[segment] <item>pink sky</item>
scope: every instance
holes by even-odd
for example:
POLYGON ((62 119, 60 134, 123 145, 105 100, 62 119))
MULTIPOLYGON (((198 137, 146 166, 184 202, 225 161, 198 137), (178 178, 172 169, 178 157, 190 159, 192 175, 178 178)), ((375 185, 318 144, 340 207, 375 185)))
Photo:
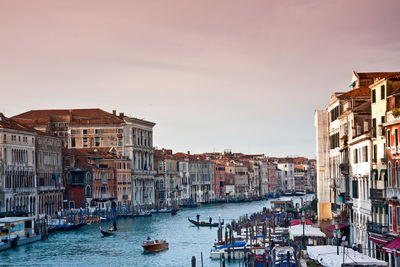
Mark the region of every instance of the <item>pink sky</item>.
POLYGON ((74 1, 0 1, 0 65, 1 111, 10 116, 32 109, 99 107, 110 112, 114 109, 136 117, 148 119, 157 123, 154 133, 155 145, 181 151, 190 150, 194 152, 221 151, 226 148, 247 153, 265 153, 269 155, 303 155, 315 157, 315 132, 313 124, 314 110, 324 108, 332 92, 346 90, 353 70, 362 71, 400 71, 400 21, 398 13, 400 1, 337 0, 333 1, 231 1, 190 1, 186 0, 106 1, 96 0, 74 1))

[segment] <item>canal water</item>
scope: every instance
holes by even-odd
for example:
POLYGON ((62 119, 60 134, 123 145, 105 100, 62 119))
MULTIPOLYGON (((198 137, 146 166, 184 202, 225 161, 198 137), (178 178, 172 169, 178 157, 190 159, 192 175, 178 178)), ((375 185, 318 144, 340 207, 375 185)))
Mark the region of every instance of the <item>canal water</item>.
MULTIPOLYGON (((198 266, 200 266, 200 257, 202 251, 204 266, 219 266, 219 261, 209 259, 211 246, 217 237, 217 228, 201 227, 194 226, 186 219, 189 217, 195 219, 196 214, 200 214, 200 220, 208 220, 210 216, 217 222, 219 214, 226 222, 238 219, 240 215, 261 211, 263 207, 270 208, 270 201, 257 201, 253 202, 205 205, 198 208, 180 210, 175 217, 168 214, 155 214, 151 217, 133 218, 122 218, 117 221, 118 231, 115 236, 102 237, 97 225, 87 225, 77 231, 54 233, 46 240, 7 251, 0 252, 0 265, 19 266, 25 265, 56 266, 184 266, 190 266, 192 256, 196 257, 198 266), (140 243, 149 236, 153 238, 166 239, 169 243, 169 250, 157 253, 144 253, 140 243)), ((300 197, 291 197, 295 203, 301 202, 300 197)), ((102 223, 103 228, 107 227, 113 223, 102 223)), ((307 200, 312 200, 313 195, 306 195, 307 200)), ((231 263, 226 266, 238 266, 238 263, 231 263)), ((287 201, 290 197, 281 197, 287 201)))

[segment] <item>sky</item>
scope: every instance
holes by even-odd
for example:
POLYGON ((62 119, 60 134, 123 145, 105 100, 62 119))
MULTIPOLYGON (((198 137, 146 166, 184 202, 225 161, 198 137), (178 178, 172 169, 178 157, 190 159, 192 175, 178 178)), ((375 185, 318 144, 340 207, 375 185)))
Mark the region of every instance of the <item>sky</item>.
POLYGON ((284 0, 280 1, 260 0, 148 0, 144 1, 126 0, 63 0, 10 1, 0 0, 0 111, 7 116, 13 116, 31 109, 88 108, 98 107, 110 112, 114 110, 139 118, 155 122, 154 146, 192 153, 221 151, 228 149, 244 153, 262 153, 272 156, 299 155, 315 158, 314 110, 324 109, 333 92, 348 90, 352 71, 400 71, 400 1, 342 0, 284 0))

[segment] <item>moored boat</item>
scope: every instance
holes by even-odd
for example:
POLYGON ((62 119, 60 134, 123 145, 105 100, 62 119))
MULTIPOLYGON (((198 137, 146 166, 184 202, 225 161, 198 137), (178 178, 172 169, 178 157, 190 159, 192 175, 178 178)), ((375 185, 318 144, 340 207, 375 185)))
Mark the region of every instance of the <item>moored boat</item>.
POLYGON ((115 230, 111 228, 107 230, 104 230, 100 228, 100 232, 104 235, 102 236, 109 236, 114 234, 115 232, 115 230))
POLYGON ((168 249, 169 243, 164 240, 147 240, 142 243, 142 246, 145 251, 152 252, 157 252, 162 251, 168 249))

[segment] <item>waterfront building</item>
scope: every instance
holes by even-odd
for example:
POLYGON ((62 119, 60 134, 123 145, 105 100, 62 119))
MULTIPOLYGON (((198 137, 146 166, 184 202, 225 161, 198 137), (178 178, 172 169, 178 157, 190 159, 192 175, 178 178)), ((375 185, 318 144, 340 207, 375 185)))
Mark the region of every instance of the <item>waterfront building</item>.
POLYGON ((249 195, 252 197, 259 197, 260 195, 260 168, 258 162, 257 164, 257 160, 250 160, 248 161, 249 177, 249 195))
POLYGON ((259 163, 259 168, 260 186, 260 196, 264 196, 263 197, 267 196, 268 192, 268 164, 267 160, 260 160, 259 163))
POLYGON ((227 162, 225 168, 225 195, 228 200, 231 199, 235 198, 236 193, 235 188, 235 166, 232 162, 228 161, 227 162))
POLYGON ((184 204, 193 201, 190 197, 191 197, 191 183, 189 169, 189 160, 186 154, 182 153, 178 153, 174 154, 174 156, 177 160, 178 164, 178 174, 181 181, 180 199, 180 203, 184 204))
POLYGON ((226 195, 226 183, 225 178, 226 180, 226 175, 225 168, 226 162, 220 160, 216 160, 214 166, 214 180, 215 178, 214 185, 214 192, 217 199, 224 199, 226 195))
POLYGON ((277 170, 275 165, 271 163, 269 163, 267 164, 268 180, 268 194, 272 194, 276 193, 277 189, 277 170))
POLYGON ((57 109, 53 110, 32 110, 12 117, 20 123, 52 135, 60 137, 63 141, 66 148, 114 147, 121 153, 123 149, 123 128, 125 124, 123 119, 124 115, 122 112, 118 117, 114 111, 112 114, 100 109, 57 109))
POLYGON ((154 192, 155 184, 154 177, 156 173, 154 166, 153 127, 155 126, 155 123, 135 118, 121 115, 123 116, 120 116, 126 123, 123 130, 124 134, 123 155, 131 159, 132 171, 132 200, 135 208, 150 207, 155 204, 155 190, 154 192))
POLYGON ((65 196, 66 202, 65 209, 73 209, 89 207, 93 209, 96 207, 109 210, 117 208, 117 193, 116 170, 110 166, 116 164, 108 161, 117 159, 117 151, 110 148, 100 148, 98 149, 69 149, 64 151, 64 166, 66 190, 65 196))
POLYGON ((63 204, 63 196, 65 189, 62 179, 63 174, 62 159, 62 143, 61 139, 52 135, 42 133, 37 130, 36 143, 35 142, 36 150, 36 171, 37 189, 38 211, 38 215, 46 215, 55 216, 61 208, 63 204))
POLYGON ((37 194, 36 173, 35 150, 35 142, 37 135, 36 131, 23 125, 12 119, 7 117, 0 113, 0 203, 0 212, 12 213, 13 212, 19 212, 35 216, 37 215, 37 194))
POLYGON ((172 154, 172 150, 163 149, 161 150, 155 150, 154 159, 154 163, 157 169, 157 174, 155 178, 155 202, 157 207, 161 207, 176 206, 181 204, 181 192, 182 190, 181 177, 179 176, 178 161, 172 154))
POLYGON ((243 163, 237 162, 239 163, 235 163, 235 193, 236 197, 243 199, 248 197, 248 169, 243 163))
POLYGON ((277 164, 274 163, 274 164, 276 171, 277 182, 276 193, 278 193, 282 192, 282 170, 277 167, 277 164))
POLYGON ((189 157, 189 171, 191 183, 191 198, 196 202, 202 203, 206 203, 213 199, 214 199, 214 163, 210 160, 199 155, 194 155, 189 157))
POLYGON ((282 190, 288 192, 293 192, 295 189, 294 169, 294 163, 289 162, 285 159, 282 159, 278 161, 278 168, 282 170, 282 179, 281 177, 282 185, 282 190))

